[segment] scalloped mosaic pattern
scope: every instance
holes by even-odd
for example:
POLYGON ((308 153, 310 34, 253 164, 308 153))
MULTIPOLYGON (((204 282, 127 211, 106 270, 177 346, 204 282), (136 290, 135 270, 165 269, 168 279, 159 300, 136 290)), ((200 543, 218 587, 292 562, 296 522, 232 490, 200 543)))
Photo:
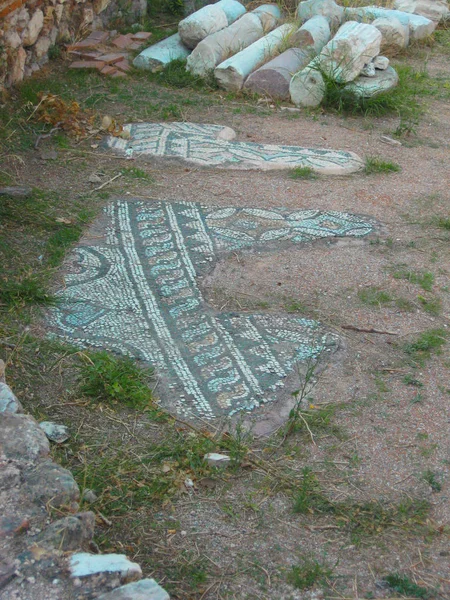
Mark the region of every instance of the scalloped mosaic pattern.
POLYGON ((60 305, 49 313, 50 323, 56 334, 82 347, 102 348, 136 357, 155 366, 161 379, 158 394, 182 416, 196 415, 209 418, 252 409, 263 403, 276 400, 285 378, 297 362, 313 357, 324 348, 331 352, 336 345, 337 338, 325 332, 316 321, 280 314, 216 312, 205 302, 196 278, 208 272, 219 256, 246 249, 273 251, 278 247, 338 236, 365 236, 373 230, 373 225, 356 216, 338 212, 265 210, 253 208, 217 208, 186 202, 130 202, 120 200, 106 208, 106 233, 101 237, 85 238, 88 244, 78 246, 70 258, 60 305))
POLYGON ((249 142, 229 141, 217 138, 225 128, 218 125, 185 123, 140 123, 125 125, 124 130, 129 132, 130 136, 128 140, 115 137, 107 137, 106 146, 130 158, 145 155, 178 158, 201 166, 226 167, 245 169, 289 169, 297 167, 308 167, 317 172, 332 174, 346 174, 356 172, 364 166, 361 160, 356 154, 351 152, 321 149, 310 149, 296 146, 270 145, 249 142))

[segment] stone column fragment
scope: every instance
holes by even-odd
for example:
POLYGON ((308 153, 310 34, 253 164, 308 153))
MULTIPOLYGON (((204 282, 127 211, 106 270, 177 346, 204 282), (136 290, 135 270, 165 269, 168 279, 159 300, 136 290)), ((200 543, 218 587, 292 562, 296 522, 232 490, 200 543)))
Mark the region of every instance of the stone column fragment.
POLYGON ((366 6, 362 7, 345 9, 344 18, 348 20, 354 20, 362 22, 369 23, 379 18, 396 18, 404 25, 408 26, 409 32, 410 40, 418 40, 423 39, 431 35, 436 27, 436 23, 422 16, 408 13, 397 10, 385 9, 374 6, 366 6))
POLYGON ((334 38, 324 47, 318 58, 319 60, 320 69, 331 78, 338 82, 345 83, 354 80, 360 73, 364 66, 380 53, 380 45, 382 36, 379 30, 371 25, 367 24, 350 21, 341 26, 334 38))
POLYGON ((178 26, 178 32, 182 41, 186 47, 191 49, 195 48, 197 44, 209 35, 226 27, 232 23, 246 12, 245 8, 241 3, 236 0, 220 0, 219 2, 205 6, 199 10, 193 13, 181 21, 178 26))
POLYGON ((326 87, 325 82, 319 68, 317 58, 304 69, 296 73, 291 79, 289 89, 291 99, 294 104, 299 107, 305 107, 310 108, 319 106, 325 95, 326 87))
POLYGON ((375 19, 371 24, 378 29, 382 33, 381 50, 383 52, 387 52, 391 55, 396 54, 408 46, 409 42, 409 26, 402 23, 395 17, 383 17, 375 19))
POLYGON ((268 60, 285 44, 289 44, 289 38, 295 30, 294 25, 286 24, 279 27, 267 35, 252 44, 245 49, 223 62, 215 69, 214 74, 220 85, 227 90, 237 91, 241 89, 248 75, 268 60))
POLYGON ((247 78, 244 87, 259 93, 266 94, 272 98, 283 99, 289 99, 289 87, 293 74, 305 68, 311 60, 325 45, 329 40, 331 35, 328 20, 322 16, 315 16, 309 20, 291 36, 290 41, 294 47, 287 50, 255 71, 247 78))
POLYGON ((152 72, 156 72, 163 69, 167 64, 176 59, 186 59, 191 52, 183 44, 178 33, 177 33, 147 48, 143 51, 134 59, 133 64, 136 68, 147 70, 152 72))
POLYGON ((359 76, 352 82, 348 83, 345 87, 345 89, 359 97, 366 98, 371 98, 388 91, 395 87, 398 83, 399 79, 397 72, 390 65, 384 70, 375 70, 375 76, 371 77, 359 76))

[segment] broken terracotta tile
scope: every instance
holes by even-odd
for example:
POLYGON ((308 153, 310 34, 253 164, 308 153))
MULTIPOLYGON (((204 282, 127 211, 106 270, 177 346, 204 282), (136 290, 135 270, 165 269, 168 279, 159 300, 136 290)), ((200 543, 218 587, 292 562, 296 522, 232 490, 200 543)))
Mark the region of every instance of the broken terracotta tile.
POLYGON ((79 60, 95 60, 100 57, 102 53, 97 51, 87 51, 89 50, 83 51, 82 50, 78 51, 74 50, 69 52, 71 54, 71 58, 76 58, 79 60))
POLYGON ((125 49, 133 43, 133 41, 130 34, 126 34, 128 35, 120 35, 112 41, 112 44, 121 49, 125 49))
POLYGON ((98 43, 103 43, 108 39, 110 34, 108 31, 104 31, 96 30, 97 31, 92 31, 86 39, 89 40, 94 40, 98 43))
POLYGON ((116 72, 110 75, 110 76, 114 78, 121 77, 126 77, 126 73, 122 72, 124 71, 116 70, 116 72))
POLYGON ((96 41, 94 40, 90 40, 86 39, 67 46, 66 47, 69 52, 76 50, 95 49, 98 45, 96 41))
POLYGON ((105 75, 111 75, 118 71, 117 70, 116 68, 110 65, 106 65, 101 69, 101 73, 105 75))
POLYGON ((140 48, 142 46, 143 42, 144 41, 135 41, 127 47, 131 50, 136 50, 140 48))
POLYGON ((102 61, 92 60, 93 61, 80 60, 79 61, 75 61, 70 64, 68 68, 75 69, 90 69, 88 68, 101 70, 105 65, 106 64, 102 61))
POLYGON ((105 54, 100 56, 99 59, 100 60, 108 64, 114 64, 121 61, 126 59, 126 55, 122 53, 111 53, 109 54, 105 54))
POLYGON ((114 66, 119 69, 126 72, 130 70, 130 66, 129 62, 125 59, 125 60, 115 63, 115 65, 114 66))

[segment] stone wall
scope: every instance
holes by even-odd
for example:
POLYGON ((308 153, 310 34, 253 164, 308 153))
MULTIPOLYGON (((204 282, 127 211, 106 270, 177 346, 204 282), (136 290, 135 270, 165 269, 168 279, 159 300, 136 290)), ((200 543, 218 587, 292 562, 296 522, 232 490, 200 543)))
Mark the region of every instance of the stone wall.
POLYGON ((62 42, 70 42, 78 39, 93 29, 103 29, 111 19, 125 12, 127 16, 141 17, 146 11, 146 0, 0 0, 0 91, 18 83, 42 67, 48 60, 54 46, 62 42))

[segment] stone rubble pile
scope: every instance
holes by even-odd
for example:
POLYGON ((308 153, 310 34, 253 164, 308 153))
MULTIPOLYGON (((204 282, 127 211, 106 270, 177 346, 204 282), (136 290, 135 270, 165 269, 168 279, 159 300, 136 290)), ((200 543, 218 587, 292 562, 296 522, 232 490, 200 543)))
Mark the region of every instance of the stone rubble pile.
POLYGON ((63 426, 48 422, 38 424, 30 415, 24 414, 22 406, 4 379, 4 364, 0 360, 0 505, 2 509, 0 516, 0 597, 4 600, 89 600, 95 598, 102 600, 169 600, 168 594, 152 579, 142 579, 142 569, 124 555, 110 554, 99 554, 93 539, 96 515, 90 511, 80 511, 80 491, 71 473, 51 460, 49 439, 62 444, 68 434, 63 426), (51 513, 65 515, 53 522, 50 517, 51 513))
POLYGON ((327 82, 332 81, 354 95, 368 98, 389 90, 398 85, 398 76, 385 55, 392 56, 408 46, 410 42, 427 38, 433 33, 439 21, 449 18, 449 8, 446 0, 395 0, 395 9, 387 9, 376 6, 344 8, 332 0, 306 0, 299 3, 296 13, 297 24, 286 22, 278 6, 267 3, 249 12, 236 0, 221 0, 215 4, 205 6, 180 22, 177 34, 146 49, 134 59, 134 66, 154 72, 161 70, 174 59, 186 59, 186 67, 192 74, 205 77, 212 74, 220 87, 233 92, 245 88, 275 99, 290 99, 298 107, 318 106, 324 98, 327 82))

